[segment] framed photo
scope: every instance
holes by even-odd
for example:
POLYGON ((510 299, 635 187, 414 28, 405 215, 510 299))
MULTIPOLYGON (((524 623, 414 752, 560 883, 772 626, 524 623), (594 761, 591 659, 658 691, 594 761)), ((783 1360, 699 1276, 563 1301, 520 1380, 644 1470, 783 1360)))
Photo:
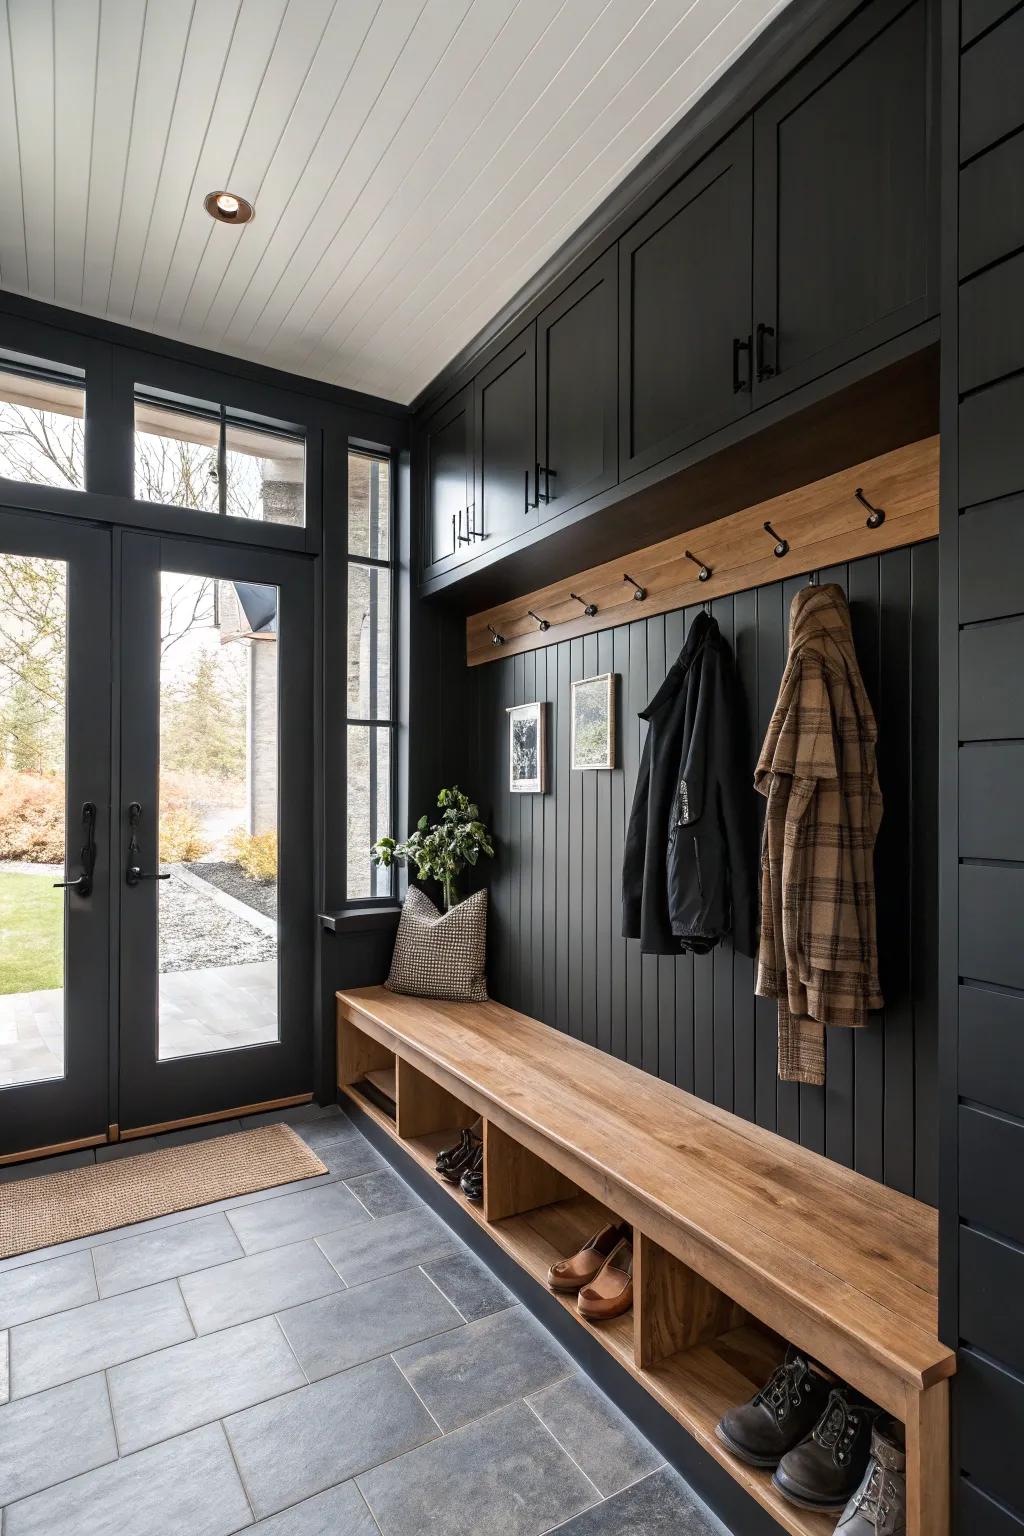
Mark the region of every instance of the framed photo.
POLYGON ((615 674, 604 674, 573 682, 571 717, 571 765, 573 769, 614 769, 616 760, 615 674))
POLYGON ((546 789, 546 712, 542 701, 509 708, 509 745, 510 791, 514 793, 544 793, 546 789))

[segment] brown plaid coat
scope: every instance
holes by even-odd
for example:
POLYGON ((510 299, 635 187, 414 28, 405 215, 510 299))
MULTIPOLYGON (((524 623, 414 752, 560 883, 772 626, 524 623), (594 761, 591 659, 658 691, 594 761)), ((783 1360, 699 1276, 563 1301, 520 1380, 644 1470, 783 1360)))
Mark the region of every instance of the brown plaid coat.
POLYGON ((790 612, 789 654, 778 698, 756 769, 755 788, 768 799, 762 846, 762 920, 756 992, 779 1000, 779 1078, 815 1084, 824 1083, 824 1025, 863 1026, 868 1010, 883 1007, 878 978, 873 852, 883 806, 875 767, 877 726, 858 666, 846 598, 838 585, 804 587, 794 598, 790 612))

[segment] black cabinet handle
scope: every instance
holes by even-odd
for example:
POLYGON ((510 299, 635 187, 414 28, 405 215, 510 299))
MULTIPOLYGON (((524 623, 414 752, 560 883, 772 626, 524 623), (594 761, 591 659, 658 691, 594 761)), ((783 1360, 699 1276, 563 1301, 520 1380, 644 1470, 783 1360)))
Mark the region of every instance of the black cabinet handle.
POLYGON ((538 461, 536 468, 537 502, 542 501, 548 505, 552 499, 550 488, 550 480, 554 475, 557 479, 557 473, 545 465, 541 465, 538 461), (544 476, 544 493, 539 490, 541 472, 544 476))
POLYGON ((462 531, 463 511, 465 510, 466 514, 467 528, 468 530, 468 509, 459 509, 458 518, 458 543, 471 543, 471 538, 468 532, 464 535, 462 531))
POLYGON ((54 883, 54 888, 73 890, 82 898, 91 896, 96 857, 95 833, 96 807, 93 802, 87 801, 83 803, 82 816, 84 839, 80 857, 82 872, 77 878, 54 883))
POLYGON ((775 338, 775 328, 762 322, 757 324, 756 333, 756 375, 759 382, 775 376, 776 368, 765 361, 764 346, 766 337, 775 338))
POLYGON ((751 339, 749 335, 745 338, 734 338, 732 358, 733 388, 734 393, 746 392, 750 390, 750 363, 751 339), (747 362, 746 377, 742 378, 740 372, 740 355, 744 351, 747 355, 747 362))
POLYGON ((524 489, 524 515, 528 515, 530 511, 538 509, 540 503, 539 484, 539 473, 540 467, 538 463, 535 467, 535 494, 532 502, 530 496, 530 472, 528 467, 524 472, 525 491, 524 489))
POLYGON ((454 555, 457 551, 456 528, 456 516, 453 512, 452 517, 452 554, 454 555))

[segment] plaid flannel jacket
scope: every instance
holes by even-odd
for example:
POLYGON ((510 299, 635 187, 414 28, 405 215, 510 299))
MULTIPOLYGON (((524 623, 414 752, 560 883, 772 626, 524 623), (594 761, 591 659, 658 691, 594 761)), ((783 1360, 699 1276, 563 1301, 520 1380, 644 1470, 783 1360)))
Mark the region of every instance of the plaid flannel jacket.
POLYGON ((778 698, 757 765, 754 787, 768 800, 762 844, 762 920, 756 992, 779 1001, 779 1077, 819 1085, 825 1080, 824 1025, 864 1026, 868 1010, 883 1007, 878 976, 873 852, 883 809, 876 768, 877 726, 858 666, 846 598, 838 585, 804 587, 794 598, 790 612, 789 654, 778 698))

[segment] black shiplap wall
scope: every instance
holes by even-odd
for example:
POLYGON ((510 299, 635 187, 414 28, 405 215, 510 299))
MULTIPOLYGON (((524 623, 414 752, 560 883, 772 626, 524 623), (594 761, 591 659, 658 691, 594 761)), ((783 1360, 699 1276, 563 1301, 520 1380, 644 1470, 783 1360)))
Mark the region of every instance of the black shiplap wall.
MULTIPOLYGON (((500 847, 489 881, 492 897, 490 987, 498 999, 865 1174, 932 1203, 937 1200, 936 1084, 937 550, 934 542, 819 572, 849 593, 859 657, 881 727, 879 766, 886 806, 877 865, 885 1015, 862 1032, 829 1031, 828 1080, 824 1090, 777 1082, 775 1005, 753 996, 753 963, 724 944, 709 956, 641 957, 638 943, 620 937, 620 856, 646 726, 637 717, 680 649, 696 608, 662 615, 476 668, 480 800, 491 812, 500 847), (605 672, 619 675, 619 765, 614 772, 572 772, 568 763, 571 680, 605 672), (508 793, 506 708, 536 699, 549 701, 549 792, 541 797, 508 793)), ((748 706, 751 770, 776 697, 785 659, 788 609, 802 578, 716 600, 711 609, 733 647, 748 706)))
POLYGON ((1024 1490, 1019 1431, 1024 1419, 1024 880, 1024 428, 1024 6, 1005 0, 947 0, 945 8, 945 166, 943 330, 943 488, 940 547, 943 606, 941 649, 943 684, 941 862, 943 1127, 941 1318, 944 1339, 960 1348, 955 1381, 958 1531, 964 1536, 1024 1536, 1024 1490))

